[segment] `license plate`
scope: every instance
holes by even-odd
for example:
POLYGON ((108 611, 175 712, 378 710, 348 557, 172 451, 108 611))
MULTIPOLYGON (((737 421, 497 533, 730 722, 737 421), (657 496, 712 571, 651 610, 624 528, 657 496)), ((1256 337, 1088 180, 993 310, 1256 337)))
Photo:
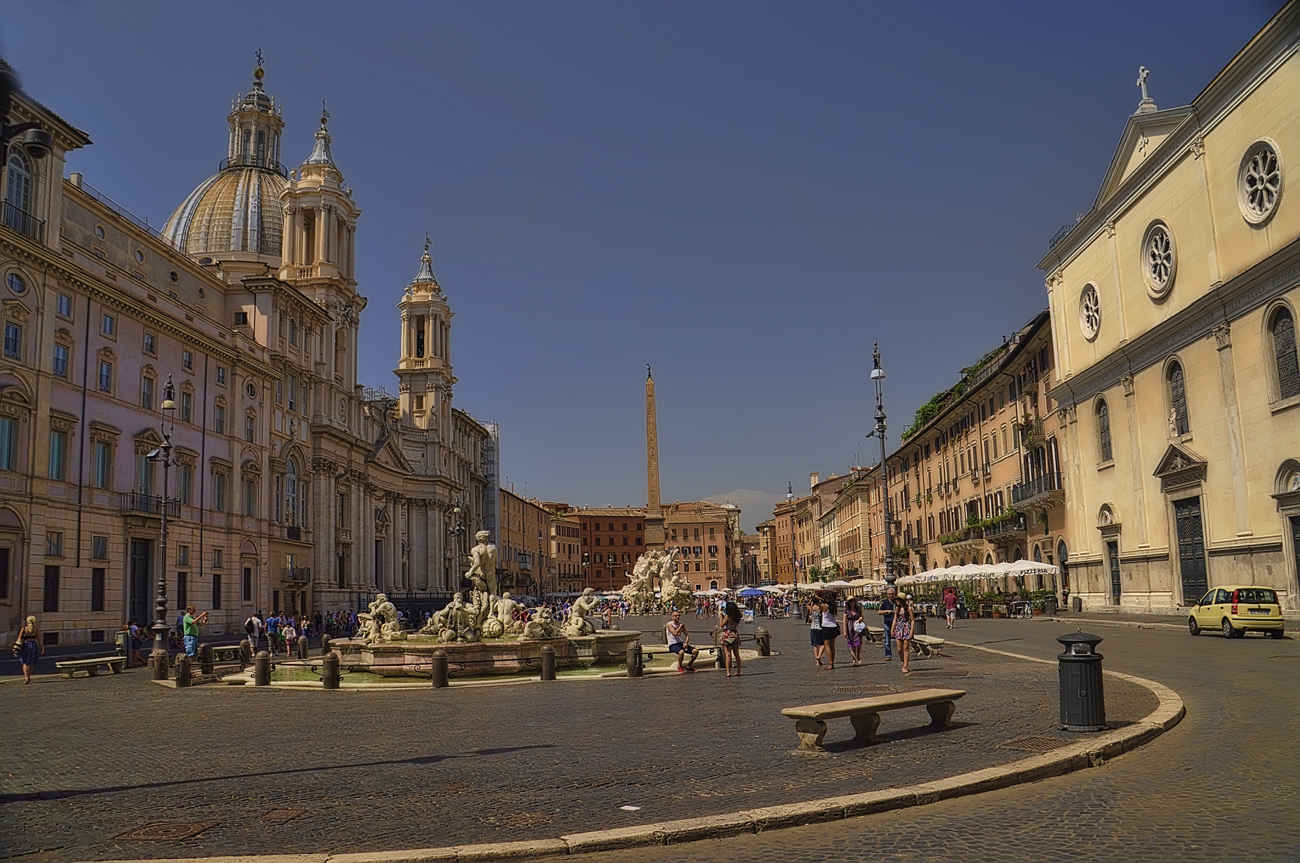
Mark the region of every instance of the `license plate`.
POLYGON ((1269 614, 1269 609, 1248 609, 1249 613, 1253 615, 1265 615, 1269 614))

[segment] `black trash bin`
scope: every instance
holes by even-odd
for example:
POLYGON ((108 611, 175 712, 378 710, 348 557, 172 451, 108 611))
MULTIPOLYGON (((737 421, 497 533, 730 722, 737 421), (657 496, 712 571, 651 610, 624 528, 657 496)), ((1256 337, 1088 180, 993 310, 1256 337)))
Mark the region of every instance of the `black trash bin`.
POLYGON ((1054 616, 1057 612, 1057 599, 1053 596, 1048 596, 1043 601, 1043 614, 1046 616, 1054 616))
POLYGON ((1063 730, 1077 732, 1101 731, 1106 728, 1102 672, 1102 655, 1096 652, 1096 647, 1103 638, 1080 631, 1056 639, 1066 648, 1059 656, 1060 726, 1063 730))

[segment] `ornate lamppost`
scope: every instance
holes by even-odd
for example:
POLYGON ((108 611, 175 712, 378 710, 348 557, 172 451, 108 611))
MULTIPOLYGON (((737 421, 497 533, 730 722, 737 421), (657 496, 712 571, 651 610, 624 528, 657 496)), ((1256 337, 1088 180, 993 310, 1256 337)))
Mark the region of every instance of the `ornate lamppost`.
POLYGON ((881 366, 881 357, 878 342, 874 344, 873 367, 870 377, 875 386, 876 402, 875 414, 876 428, 866 437, 877 437, 880 448, 880 466, 882 487, 881 491, 884 517, 885 549, 884 563, 886 584, 893 585, 897 577, 894 570, 892 528, 886 459, 886 415, 883 409, 883 381, 886 375, 881 366))
POLYGON ((461 558, 459 551, 459 538, 465 533, 465 529, 462 510, 460 504, 462 500, 458 497, 451 511, 451 522, 447 528, 447 532, 450 539, 453 562, 453 578, 451 582, 453 592, 460 590, 460 580, 456 576, 461 558))
POLYGON ((167 579, 168 529, 170 501, 169 496, 169 468, 177 463, 172 456, 171 435, 174 431, 175 393, 171 374, 164 385, 161 409, 164 413, 159 427, 164 442, 145 457, 151 462, 163 464, 163 480, 162 495, 156 500, 161 517, 161 534, 155 614, 155 620, 151 628, 154 634, 154 644, 151 658, 155 676, 166 676, 167 636, 170 628, 167 622, 167 579))

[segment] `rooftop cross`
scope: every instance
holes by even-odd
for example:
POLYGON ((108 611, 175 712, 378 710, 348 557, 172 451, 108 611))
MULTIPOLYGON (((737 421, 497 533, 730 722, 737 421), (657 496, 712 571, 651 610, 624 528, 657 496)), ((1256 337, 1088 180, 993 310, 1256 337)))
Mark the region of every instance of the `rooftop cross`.
POLYGON ((1149 75, 1149 70, 1144 66, 1140 66, 1136 85, 1140 87, 1142 96, 1136 113, 1142 114, 1154 112, 1158 110, 1156 103, 1150 98, 1147 88, 1147 79, 1149 75))

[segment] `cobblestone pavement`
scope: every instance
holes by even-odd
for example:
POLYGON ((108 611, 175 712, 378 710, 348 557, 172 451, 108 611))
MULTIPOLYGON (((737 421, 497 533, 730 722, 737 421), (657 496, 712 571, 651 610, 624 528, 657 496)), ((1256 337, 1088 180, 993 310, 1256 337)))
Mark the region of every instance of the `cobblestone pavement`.
MULTIPOLYGON (((150 684, 143 672, 3 687, 0 720, 9 730, 0 785, 0 856, 54 860, 388 849, 539 838, 910 784, 1010 762, 1032 754, 1002 745, 1025 736, 1058 737, 1056 668, 956 647, 943 659, 915 662, 911 680, 868 645, 869 665, 816 671, 802 623, 770 621, 778 657, 746 663, 744 677, 728 679, 720 672, 633 680, 591 680, 393 692, 373 692, 205 687, 177 691, 150 684), (923 710, 884 714, 879 747, 856 747, 848 720, 831 722, 827 756, 796 755, 793 723, 778 712, 784 706, 931 686, 966 689, 952 730, 931 733, 923 710), (114 837, 155 822, 213 825, 194 838, 150 841, 114 837)), ((1138 720, 1156 707, 1155 697, 1137 685, 1108 681, 1108 719, 1120 723, 1138 720)), ((1046 628, 1019 621, 1015 633, 1046 628)), ((633 620, 649 630, 657 620, 633 620)))
MULTIPOLYGON (((1107 668, 1148 677, 1174 688, 1186 702, 1187 718, 1156 741, 1101 767, 1039 782, 898 812, 714 841, 566 858, 577 863, 690 863, 719 860, 835 861, 862 858, 884 861, 1050 861, 1072 859, 1091 861, 1300 861, 1300 781, 1294 757, 1300 725, 1300 643, 1290 637, 1279 642, 1254 636, 1230 641, 1216 635, 1194 638, 1183 632, 1098 626, 1091 631, 1105 639, 1099 648, 1107 668)), ((1045 658, 1060 652, 1054 638, 1079 626, 1080 621, 963 621, 952 639, 1045 658)))

